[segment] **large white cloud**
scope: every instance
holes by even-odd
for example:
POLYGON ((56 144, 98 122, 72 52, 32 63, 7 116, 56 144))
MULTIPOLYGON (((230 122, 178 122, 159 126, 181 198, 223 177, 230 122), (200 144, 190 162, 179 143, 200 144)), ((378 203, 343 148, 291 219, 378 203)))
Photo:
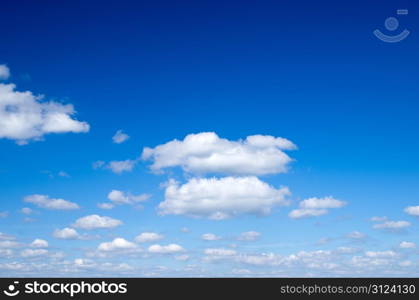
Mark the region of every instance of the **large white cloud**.
POLYGON ((25 196, 24 201, 28 203, 31 203, 39 207, 52 210, 70 210, 79 209, 79 208, 78 204, 63 199, 59 199, 51 198, 47 195, 43 195, 35 194, 33 195, 25 196))
POLYGON ((203 217, 218 220, 225 219, 243 214, 250 214, 265 215, 270 213, 275 206, 285 205, 289 202, 285 199, 290 193, 289 189, 285 187, 277 189, 262 181, 255 177, 240 177, 208 178, 193 178, 181 186, 178 182, 172 180, 168 182, 165 192, 165 200, 159 204, 159 210, 160 214, 165 215, 171 214, 176 215, 184 215, 194 217, 203 217))
POLYGON ((0 65, 0 80, 6 80, 8 79, 10 75, 10 71, 8 67, 5 65, 0 65))
POLYGON ((339 208, 345 206, 346 202, 339 200, 332 198, 334 197, 328 196, 330 197, 318 198, 314 197, 310 198, 304 200, 299 203, 299 208, 291 211, 289 214, 289 217, 296 219, 300 218, 320 216, 328 213, 328 209, 335 208, 339 208))
POLYGON ((21 92, 16 90, 15 84, 8 84, 0 83, 0 138, 5 138, 15 140, 20 144, 24 144, 31 140, 40 140, 45 134, 73 132, 73 133, 88 132, 90 127, 88 123, 78 121, 72 117, 75 113, 74 107, 70 104, 64 104, 52 101, 47 102, 43 101, 43 97, 35 95, 29 91, 21 92))
POLYGON ((85 229, 89 230, 93 229, 110 228, 114 228, 123 224, 120 220, 115 219, 105 216, 101 216, 94 214, 95 215, 90 215, 77 219, 73 226, 77 228, 85 229))
POLYGON ((296 149, 296 146, 290 141, 286 139, 278 137, 259 135, 248 136, 245 140, 233 141, 221 138, 215 132, 205 132, 196 134, 189 134, 182 141, 176 140, 171 141, 153 148, 144 148, 141 159, 154 161, 150 168, 154 171, 159 171, 165 168, 179 166, 185 171, 199 174, 210 173, 218 173, 238 175, 257 175, 283 173, 288 170, 288 166, 292 159, 283 151, 296 149))

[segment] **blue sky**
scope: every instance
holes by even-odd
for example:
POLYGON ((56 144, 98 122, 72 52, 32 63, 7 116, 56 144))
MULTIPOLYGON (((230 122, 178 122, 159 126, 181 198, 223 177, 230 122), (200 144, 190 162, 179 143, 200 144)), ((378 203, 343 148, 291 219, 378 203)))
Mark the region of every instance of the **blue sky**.
POLYGON ((2 33, 0 53, 0 211, 0 276, 418 276, 419 152, 418 56, 419 44, 415 29, 419 27, 418 5, 414 1, 324 2, 281 3, 277 1, 184 1, 180 3, 157 1, 151 3, 128 1, 62 1, 59 6, 53 1, 3 1, 0 16, 2 33), (412 33, 399 43, 385 43, 372 35, 375 28, 390 35, 406 29, 412 33), (394 33, 386 30, 383 21, 395 16, 401 24, 394 33), (397 15, 397 9, 409 9, 409 15, 397 15))

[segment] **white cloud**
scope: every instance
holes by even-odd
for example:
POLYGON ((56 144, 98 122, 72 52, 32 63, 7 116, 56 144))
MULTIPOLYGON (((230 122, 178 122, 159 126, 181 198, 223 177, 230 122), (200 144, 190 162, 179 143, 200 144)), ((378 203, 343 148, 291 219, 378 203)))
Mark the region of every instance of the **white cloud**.
POLYGON ((30 247, 37 248, 47 248, 48 246, 48 242, 46 240, 40 239, 35 239, 30 245, 30 247))
POLYGON ((0 232, 0 241, 9 240, 14 240, 15 238, 16 237, 0 232))
POLYGON ((366 234, 362 233, 358 231, 354 231, 349 233, 345 236, 348 238, 356 240, 361 240, 366 238, 366 234))
POLYGON ((129 135, 125 134, 122 130, 118 130, 112 138, 113 142, 117 144, 120 144, 128 140, 129 139, 129 135))
POLYGON ((156 244, 155 245, 151 245, 148 249, 148 251, 151 253, 162 254, 169 254, 181 252, 185 250, 184 248, 177 244, 162 245, 156 244))
POLYGON ((249 232, 245 232, 241 233, 237 239, 241 241, 254 241, 260 238, 261 234, 261 233, 254 231, 247 231, 249 232))
POLYGON ((146 194, 137 195, 133 195, 128 193, 124 193, 123 191, 116 190, 112 190, 108 195, 108 199, 115 204, 134 204, 136 203, 145 201, 150 198, 150 195, 146 194))
POLYGON ((137 245, 122 238, 115 238, 114 240, 110 242, 106 242, 102 243, 98 246, 98 250, 107 252, 112 251, 128 249, 132 249, 137 248, 137 245))
POLYGON ((385 216, 379 217, 381 216, 375 216, 370 219, 372 222, 383 222, 388 220, 389 219, 385 216))
POLYGON ((416 248, 416 244, 414 242, 402 241, 399 246, 400 248, 407 249, 416 248))
POLYGON ((299 203, 299 208, 291 211, 288 216, 295 219, 309 217, 314 217, 324 215, 328 213, 328 209, 336 208, 340 208, 346 205, 346 202, 335 199, 329 195, 329 197, 319 198, 315 197, 306 199, 299 203))
POLYGON ((0 138, 5 138, 15 140, 19 144, 25 144, 30 140, 41 140, 44 134, 74 132, 72 133, 89 132, 89 123, 77 121, 71 117, 76 113, 71 103, 66 105, 53 101, 45 102, 42 96, 36 96, 29 91, 21 92, 15 90, 16 86, 13 84, 4 84, 0 83, 0 138))
POLYGON ((89 230, 93 229, 110 228, 114 228, 123 224, 120 220, 115 219, 105 216, 101 216, 94 214, 95 215, 90 215, 77 219, 73 226, 77 228, 85 229, 89 230))
POLYGON ((7 80, 10 76, 10 71, 8 67, 6 66, 8 65, 0 65, 0 80, 7 80))
POLYGON ((31 257, 35 257, 44 256, 48 254, 48 250, 44 249, 26 249, 20 252, 21 256, 27 258, 31 257))
POLYGON ((99 169, 103 167, 106 163, 107 162, 103 161, 99 160, 100 161, 96 161, 92 163, 92 168, 95 169, 99 169))
POLYGON ((143 243, 154 242, 163 239, 164 237, 163 235, 153 232, 144 232, 140 234, 134 240, 139 243, 143 243))
POLYGON ((210 241, 220 240, 221 238, 221 237, 216 235, 212 233, 205 233, 207 234, 203 234, 201 237, 203 240, 210 241))
POLYGON ((152 160, 151 169, 157 172, 165 168, 179 166, 185 171, 199 174, 208 173, 218 173, 240 175, 257 175, 283 173, 287 172, 289 163, 293 160, 283 151, 296 149, 296 146, 290 141, 286 139, 278 137, 260 135, 248 136, 245 140, 233 141, 221 138, 214 132, 204 132, 196 134, 190 134, 185 137, 183 141, 173 140, 169 142, 158 146, 154 148, 144 148, 142 155, 142 159, 147 160, 152 160))
POLYGON ((378 258, 395 257, 397 255, 394 251, 390 250, 386 250, 388 251, 367 251, 365 252, 365 256, 373 258, 378 258))
POLYGON ((109 162, 106 166, 106 168, 113 170, 111 171, 117 174, 121 174, 124 172, 128 172, 132 171, 137 162, 137 160, 125 160, 123 161, 113 161, 109 162))
POLYGON ((31 208, 25 207, 21 209, 21 213, 26 215, 30 215, 34 213, 34 212, 31 208))
POLYGON ((172 180, 167 184, 165 192, 165 200, 159 204, 159 212, 163 215, 171 214, 176 215, 184 215, 194 217, 205 217, 211 219, 218 220, 230 218, 242 214, 249 214, 266 215, 270 213, 275 206, 285 205, 289 202, 285 200, 286 196, 290 195, 290 191, 285 187, 277 189, 262 181, 257 178, 253 177, 226 177, 218 179, 216 178, 192 178, 185 184, 181 185, 177 182, 172 180))
POLYGON ((97 205, 99 208, 108 210, 114 208, 114 205, 111 203, 98 203, 98 205, 97 205))
POLYGON ((378 224, 376 224, 372 227, 375 229, 382 229, 392 231, 397 231, 402 230, 410 226, 411 225, 409 222, 405 221, 386 221, 386 222, 378 224))
POLYGON ((70 210, 79 209, 79 206, 75 203, 62 199, 57 199, 51 198, 50 199, 48 195, 44 195, 34 194, 35 195, 30 195, 24 198, 24 202, 31 203, 39 207, 47 209, 56 210, 70 210))
POLYGON ((204 250, 204 254, 206 255, 204 258, 205 261, 210 261, 208 262, 226 259, 231 259, 231 258, 236 256, 237 255, 237 251, 231 249, 219 248, 209 248, 204 250))
POLYGON ((81 239, 81 237, 80 235, 75 229, 66 227, 66 228, 61 229, 57 229, 53 232, 53 236, 58 239, 63 239, 70 240, 81 239))
POLYGON ((419 206, 408 206, 410 207, 406 207, 404 211, 408 214, 412 216, 414 216, 418 217, 419 215, 419 206))
POLYGON ((20 244, 12 240, 0 240, 0 248, 16 248, 20 246, 20 244))
POLYGON ((5 218, 9 216, 9 212, 7 211, 2 211, 4 212, 0 212, 0 218, 5 218))
POLYGON ((190 256, 185 254, 181 255, 175 256, 175 259, 179 261, 185 261, 189 260, 190 256))
POLYGON ((59 171, 58 174, 59 178, 60 177, 70 178, 71 177, 67 172, 63 171, 59 171))

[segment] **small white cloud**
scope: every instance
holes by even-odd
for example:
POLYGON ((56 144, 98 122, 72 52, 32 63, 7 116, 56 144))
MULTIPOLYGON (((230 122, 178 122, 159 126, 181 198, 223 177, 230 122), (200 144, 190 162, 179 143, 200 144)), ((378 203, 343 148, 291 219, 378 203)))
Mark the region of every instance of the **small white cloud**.
POLYGON ((179 261, 185 261, 189 260, 190 256, 185 254, 181 255, 175 256, 175 259, 179 261))
POLYGON ((63 171, 59 171, 58 174, 59 178, 60 177, 70 178, 70 176, 67 172, 63 171))
POLYGON ((92 168, 95 169, 99 169, 103 167, 106 163, 107 162, 103 161, 99 160, 100 161, 96 161, 92 163, 92 168))
POLYGON ((21 213, 26 215, 30 215, 34 213, 34 212, 31 208, 25 207, 21 209, 21 213))
POLYGON ((75 203, 62 199, 49 198, 49 196, 47 195, 43 195, 33 194, 35 195, 30 195, 24 198, 24 202, 31 203, 39 207, 52 210, 70 210, 79 209, 79 206, 75 203))
POLYGON ((143 243, 154 242, 163 239, 164 237, 163 235, 153 232, 144 232, 135 237, 135 241, 139 243, 143 243))
POLYGON ((30 245, 30 247, 35 248, 47 248, 48 246, 48 242, 46 240, 40 239, 35 239, 30 245))
POLYGON ((0 218, 7 218, 9 216, 9 212, 7 211, 2 211, 4 212, 0 212, 0 218))
POLYGON ((402 241, 399 246, 401 248, 405 249, 409 249, 416 248, 416 244, 414 242, 402 241))
POLYGON ((109 210, 115 207, 114 206, 112 203, 99 203, 97 206, 102 209, 109 210))
POLYGON ((1 240, 0 243, 0 248, 16 248, 20 246, 20 244, 12 240, 1 240))
POLYGON ((0 65, 0 80, 7 80, 10 76, 10 71, 8 67, 6 66, 8 65, 0 65))
POLYGON ((291 211, 288 216, 295 219, 309 217, 315 217, 327 214, 329 209, 340 208, 346 205, 347 203, 329 196, 330 197, 319 198, 315 197, 306 199, 299 203, 299 208, 291 211))
POLYGON ((44 256, 48 254, 48 250, 44 249, 26 249, 20 252, 21 256, 26 258, 35 257, 44 256))
POLYGON ((148 248, 148 252, 158 254, 171 254, 181 252, 185 250, 184 248, 177 244, 162 245, 156 244, 154 245, 152 245, 148 248))
POLYGON ((85 229, 89 230, 96 229, 101 229, 105 228, 107 229, 116 227, 122 225, 122 221, 105 216, 101 216, 94 214, 95 215, 90 215, 77 219, 73 226, 77 228, 85 229))
POLYGON ((127 193, 125 193, 122 191, 116 190, 112 190, 108 195, 108 199, 115 204, 134 204, 136 203, 145 201, 150 198, 150 195, 146 194, 135 195, 127 193))
POLYGON ((221 237, 216 235, 212 233, 206 233, 201 236, 202 239, 208 241, 213 241, 220 240, 221 238, 221 237))
POLYGON ((128 140, 129 139, 129 135, 125 134, 122 130, 118 130, 112 138, 113 142, 117 144, 120 144, 128 140))
POLYGON ((406 207, 404 211, 408 214, 412 216, 418 217, 419 215, 419 206, 408 206, 410 207, 406 207))
POLYGON ((237 253, 237 251, 231 249, 219 248, 209 248, 204 250, 204 254, 212 258, 227 257, 231 256, 235 256, 237 253))
POLYGON ((244 214, 269 215, 274 207, 288 204, 286 198, 290 193, 289 189, 285 187, 277 189, 253 176, 249 177, 236 177, 210 178, 192 178, 185 184, 181 185, 177 182, 172 180, 168 182, 165 192, 165 200, 158 205, 159 213, 163 215, 173 214, 174 215, 184 215, 192 217, 203 217, 215 220, 221 220, 244 214))
POLYGON ((137 248, 137 245, 122 238, 115 238, 113 241, 109 242, 102 243, 98 246, 98 250, 107 252, 112 251, 128 249, 132 249, 137 248))
POLYGON ((375 229, 380 229, 392 231, 399 231, 404 229, 410 226, 411 225, 409 222, 405 221, 386 221, 386 222, 378 224, 376 224, 372 227, 375 229))
POLYGON ((386 250, 388 251, 367 251, 365 252, 365 256, 372 258, 383 258, 394 257, 398 255, 393 251, 391 250, 386 250))
POLYGON ((372 222, 383 222, 388 220, 389 219, 385 216, 379 217, 381 216, 375 216, 370 219, 372 222))
POLYGON ((53 236, 58 239, 62 239, 71 240, 81 239, 81 237, 80 235, 75 229, 66 227, 66 228, 61 229, 57 229, 53 232, 53 236))
POLYGON ((245 140, 231 141, 227 139, 219 138, 217 134, 213 132, 205 132, 196 134, 189 134, 182 141, 176 140, 171 141, 153 148, 144 148, 142 155, 142 159, 147 160, 152 160, 151 170, 158 172, 165 168, 180 166, 185 171, 197 174, 210 173, 218 173, 238 175, 258 175, 282 173, 287 172, 289 163, 293 160, 283 151, 296 149, 296 146, 289 140, 279 137, 260 135, 248 136, 245 140))
POLYGON ((249 232, 245 232, 241 233, 237 239, 241 241, 254 241, 260 238, 261 234, 261 233, 254 231, 247 231, 249 232))
POLYGON ((123 161, 112 161, 107 164, 106 167, 116 174, 121 174, 124 172, 128 172, 132 171, 137 162, 137 160, 125 160, 123 161))
POLYGON ((366 234, 362 233, 358 231, 353 231, 351 232, 346 235, 347 238, 357 240, 361 240, 366 238, 366 234))

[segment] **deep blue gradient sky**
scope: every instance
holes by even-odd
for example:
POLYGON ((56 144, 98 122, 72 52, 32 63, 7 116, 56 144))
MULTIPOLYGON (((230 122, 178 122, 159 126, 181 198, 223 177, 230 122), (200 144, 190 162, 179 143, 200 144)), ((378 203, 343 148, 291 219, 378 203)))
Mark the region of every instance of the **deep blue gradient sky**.
MULTIPOLYGON (((177 243, 185 248, 190 261, 176 261, 170 256, 135 259, 136 269, 125 274, 136 276, 187 276, 197 274, 213 276, 230 276, 234 270, 247 270, 254 275, 281 273, 283 266, 247 266, 233 260, 215 264, 204 260, 202 251, 207 248, 229 248, 241 253, 273 253, 288 255, 301 251, 330 250, 343 246, 356 248, 358 252, 350 255, 363 257, 365 251, 395 251, 398 259, 379 269, 363 271, 356 265, 342 267, 349 275, 391 275, 418 276, 419 253, 398 253, 400 241, 418 242, 418 220, 402 211, 407 207, 419 205, 419 35, 418 1, 189 1, 16 1, 2 0, 0 10, 0 64, 6 64, 12 73, 7 82, 13 82, 20 91, 29 90, 50 100, 73 104, 77 112, 76 119, 90 123, 89 133, 51 134, 22 146, 8 139, 0 139, 0 211, 8 212, 8 216, 0 220, 0 232, 15 236, 23 246, 38 237, 49 241, 50 252, 61 251, 66 254, 62 261, 71 262, 102 243, 119 236, 130 241, 142 231, 160 232, 166 236, 161 244, 177 243), (294 160, 288 173, 259 177, 276 187, 287 186, 292 192, 291 205, 264 217, 245 216, 219 221, 157 214, 156 208, 164 199, 164 190, 159 185, 172 177, 185 184, 190 175, 176 169, 157 175, 150 172, 148 162, 138 162, 133 171, 117 175, 109 170, 93 169, 92 163, 99 160, 107 162, 139 158, 144 147, 153 147, 190 134, 213 131, 221 137, 234 141, 258 134, 287 138, 298 146, 298 150, 288 153, 294 160), (52 230, 69 226, 79 217, 98 214, 122 220, 124 225, 114 229, 93 232, 97 239, 70 241, 54 239, 52 230), (331 196, 348 202, 346 206, 319 217, 294 220, 286 216, 302 199, 331 196), (141 211, 122 205, 108 211, 97 208, 97 203, 104 202, 111 189, 152 195, 141 211), (81 208, 75 211, 48 211, 23 202, 24 196, 41 194, 78 203, 81 208), (401 43, 387 44, 374 37, 373 29, 385 31, 383 21, 390 16, 398 17, 401 28, 408 28, 412 34, 401 43), (411 222, 411 226, 404 231, 390 232, 375 230, 369 218, 384 215, 390 220, 411 222), (260 240, 246 244, 236 240, 237 235, 250 230, 262 233, 260 240), (112 144, 112 137, 120 128, 131 137, 123 144, 112 144), (353 231, 363 232, 368 237, 355 244, 344 236, 353 231), (200 241, 200 235, 209 232, 222 236, 221 240, 208 243, 200 241), (31 207, 36 211, 31 222, 24 222, 21 207, 31 207), (409 16, 398 16, 396 9, 409 8, 409 16), (399 269, 398 262, 410 261, 412 265, 399 269), (158 273, 155 268, 161 264, 169 268, 158 273), (70 178, 57 176, 59 170, 68 173, 70 178), (181 227, 189 227, 190 233, 181 233, 181 227), (329 238, 327 243, 319 245, 317 240, 329 238)), ((19 275, 35 274, 54 275, 54 271, 36 271, 37 261, 18 257, 21 249, 15 248, 16 257, 0 258, 0 275, 6 276, 11 273, 8 263, 16 262, 33 267, 32 271, 12 271, 19 275)), ((340 274, 323 268, 313 270, 302 264, 300 273, 287 270, 283 272, 302 276, 340 274)), ((98 268, 76 272, 102 275, 104 271, 98 268)), ((114 264, 127 262, 113 257, 108 260, 114 264)))

